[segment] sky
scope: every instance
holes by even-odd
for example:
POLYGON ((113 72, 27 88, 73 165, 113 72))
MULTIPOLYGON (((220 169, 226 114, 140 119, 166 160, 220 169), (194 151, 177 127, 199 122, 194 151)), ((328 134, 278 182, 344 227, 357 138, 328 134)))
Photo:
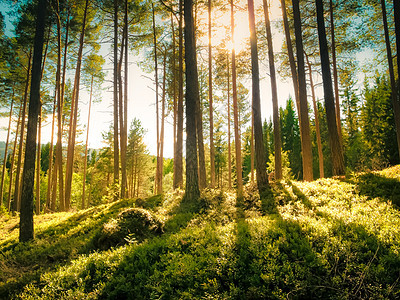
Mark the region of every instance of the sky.
MULTIPOLYGON (((137 65, 138 59, 140 62, 140 57, 136 57, 131 54, 129 57, 129 65, 128 116, 128 127, 134 118, 138 118, 147 132, 144 140, 151 154, 156 154, 156 133, 155 100, 154 84, 150 78, 154 78, 154 74, 144 73, 137 65)), ((89 140, 89 148, 100 148, 106 145, 102 141, 102 132, 108 131, 113 119, 112 114, 113 110, 112 106, 113 96, 112 89, 103 91, 102 101, 92 105, 89 140)), ((267 65, 265 61, 261 61, 260 64, 262 81, 261 82, 261 101, 262 119, 269 119, 272 114, 272 106, 270 86, 270 81, 268 76, 267 65)), ((246 11, 240 13, 236 12, 235 18, 236 26, 236 44, 240 48, 240 44, 244 44, 249 35, 248 15, 246 11)), ((169 116, 166 123, 165 134, 164 157, 173 157, 173 137, 172 118, 169 116)), ((288 81, 284 80, 278 76, 278 97, 279 105, 283 106, 290 95, 293 95, 293 87, 288 81)), ((89 97, 86 89, 82 89, 80 93, 79 105, 80 111, 80 117, 79 124, 86 127, 87 119, 89 97)), ((278 31, 274 25, 272 28, 274 37, 273 42, 275 52, 280 51, 284 38, 283 34, 278 31)), ((42 130, 42 143, 46 143, 50 141, 51 126, 51 118, 49 117, 44 123, 42 130)), ((272 1, 271 20, 273 23, 281 18, 281 11, 276 1, 272 1)), ((8 122, 7 118, 0 118, 0 140, 5 141, 6 139, 8 122)), ((105 68, 112 70, 110 54, 107 59, 105 68)), ((83 134, 77 137, 77 141, 83 142, 87 134, 83 134)), ((0 9, 5 15, 7 10, 3 3, 0 3, 0 9)), ((217 44, 221 34, 216 33, 213 43, 217 44)), ((251 81, 249 80, 246 85, 249 90, 249 100, 251 93, 251 81)), ((109 45, 101 51, 111 52, 109 45)), ((109 72, 108 79, 112 79, 112 72, 109 72)), ((261 3, 261 1, 256 1, 256 6, 261 3)), ((317 95, 320 95, 320 91, 317 91, 317 95)))

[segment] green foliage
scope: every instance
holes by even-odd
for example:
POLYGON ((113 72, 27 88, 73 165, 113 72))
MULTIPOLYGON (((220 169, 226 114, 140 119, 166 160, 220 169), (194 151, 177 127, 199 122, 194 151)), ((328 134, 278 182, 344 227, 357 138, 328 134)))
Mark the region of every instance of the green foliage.
MULTIPOLYGON (((106 224, 128 224, 132 219, 113 221, 139 210, 129 208, 134 201, 122 201, 74 214, 42 215, 36 241, 17 245, 15 229, 11 229, 11 236, 0 241, 2 255, 0 262, 5 272, 0 289, 2 298, 13 296, 18 299, 151 299, 155 298, 174 299, 394 299, 400 296, 400 288, 397 284, 400 267, 400 212, 391 203, 399 193, 399 166, 377 173, 356 175, 347 182, 333 179, 322 179, 312 182, 283 182, 271 185, 272 200, 276 204, 275 213, 265 214, 263 203, 251 185, 245 186, 244 204, 238 209, 235 194, 213 190, 204 190, 194 212, 181 201, 184 192, 180 191, 142 201, 153 203, 150 211, 141 211, 165 221, 165 233, 159 237, 148 236, 144 242, 138 241, 106 251, 92 252, 95 248, 94 238, 106 224), (10 266, 26 266, 17 269, 10 266)), ((1 234, 16 225, 15 218, 4 216, 0 224, 8 224, 0 228, 1 234)))
POLYGON ((399 162, 399 155, 397 146, 393 112, 391 100, 391 89, 389 84, 387 78, 376 75, 373 87, 365 86, 363 94, 365 101, 361 114, 363 139, 366 149, 364 166, 374 169, 381 169, 389 164, 392 165, 399 162))

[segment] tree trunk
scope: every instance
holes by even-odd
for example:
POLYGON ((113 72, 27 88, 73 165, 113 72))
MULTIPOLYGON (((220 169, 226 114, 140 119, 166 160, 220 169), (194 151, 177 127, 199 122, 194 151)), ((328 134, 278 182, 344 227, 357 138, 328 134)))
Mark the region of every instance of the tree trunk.
POLYGON ((176 154, 176 158, 174 162, 175 169, 174 172, 174 188, 183 188, 183 118, 183 96, 184 98, 183 89, 183 0, 180 0, 179 3, 180 10, 179 19, 179 56, 178 60, 179 64, 178 77, 178 90, 177 113, 177 131, 176 154))
POLYGON ((155 185, 154 190, 155 194, 160 193, 161 193, 159 187, 161 179, 160 176, 160 144, 159 121, 159 105, 158 94, 159 96, 158 89, 158 67, 157 44, 157 39, 155 21, 155 17, 154 6, 152 3, 153 27, 153 39, 154 53, 155 75, 155 91, 156 101, 155 99, 156 105, 156 129, 157 151, 156 164, 155 185))
POLYGON ((13 173, 15 158, 16 153, 17 141, 22 115, 23 107, 23 103, 21 103, 17 125, 14 142, 13 148, 13 152, 11 160, 10 173, 10 178, 8 190, 8 211, 11 211, 11 200, 13 180, 13 173))
POLYGON ((209 119, 210 125, 210 187, 213 188, 215 187, 215 155, 214 142, 213 129, 214 131, 213 124, 213 101, 212 78, 212 42, 211 35, 212 31, 211 16, 211 0, 208 0, 208 33, 209 43, 208 47, 209 53, 208 61, 209 77, 208 76, 209 84, 209 115, 210 121, 209 119))
POLYGON ((121 163, 122 171, 122 181, 121 192, 123 192, 122 198, 126 197, 127 189, 127 168, 126 164, 127 146, 127 129, 128 123, 127 125, 128 96, 128 45, 129 41, 128 22, 128 0, 125 0, 125 14, 124 18, 125 44, 124 79, 125 77, 124 84, 124 108, 122 113, 123 117, 123 124, 121 138, 121 155, 122 165, 121 163))
POLYGON ((119 117, 120 139, 120 144, 121 166, 121 191, 120 195, 121 199, 125 198, 126 186, 126 147, 124 147, 124 94, 125 86, 123 89, 122 72, 122 65, 124 57, 125 44, 127 44, 125 32, 126 28, 124 25, 123 35, 122 33, 121 51, 118 66, 118 77, 119 95, 119 99, 118 103, 119 107, 119 117))
POLYGON ((274 136, 275 163, 275 179, 279 180, 282 179, 282 169, 281 146, 281 139, 280 128, 279 115, 278 100, 277 91, 276 76, 274 58, 271 29, 269 17, 269 5, 266 0, 263 0, 264 12, 266 26, 268 49, 269 67, 270 71, 271 85, 272 96, 273 110, 274 136))
POLYGON ((292 0, 293 7, 294 23, 296 40, 297 66, 299 100, 300 108, 300 114, 299 114, 301 138, 303 165, 303 179, 307 181, 313 181, 312 151, 312 147, 308 111, 307 96, 305 74, 304 55, 302 37, 301 21, 299 5, 299 0, 292 0))
POLYGON ((269 188, 268 177, 266 171, 266 153, 264 148, 262 128, 261 113, 260 97, 259 74, 258 52, 257 47, 257 41, 255 25, 254 6, 253 0, 248 0, 249 23, 250 27, 251 62, 252 70, 252 110, 254 117, 255 148, 256 162, 256 171, 257 183, 260 195, 264 193, 269 188))
POLYGON ((328 127, 328 131, 330 139, 330 144, 332 160, 333 175, 341 175, 345 173, 343 153, 340 141, 336 119, 334 98, 332 86, 332 80, 329 61, 329 56, 323 14, 323 0, 316 0, 316 5, 318 29, 319 44, 320 48, 321 65, 323 82, 325 101, 325 105, 328 127))
POLYGON ((195 113, 196 111, 195 116, 197 135, 198 156, 198 160, 199 166, 198 164, 199 180, 199 187, 201 190, 205 188, 207 184, 206 181, 205 157, 204 145, 203 132, 202 109, 202 106, 200 102, 200 97, 198 97, 196 104, 195 113))
MULTIPOLYGON (((393 60, 388 29, 385 0, 381 0, 382 13, 383 19, 385 38, 388 62, 389 72, 390 76, 392 103, 396 129, 396 133, 397 141, 399 155, 400 157, 400 104, 398 100, 398 95, 399 95, 398 91, 396 87, 396 83, 394 71, 393 60)), ((396 45, 400 45, 400 34, 398 37, 397 33, 400 29, 398 25, 395 20, 395 25, 397 30, 396 33, 396 45)), ((397 7, 398 3, 395 3, 395 13, 399 14, 398 13, 399 8, 397 7)), ((399 53, 399 48, 397 48, 397 53, 399 53)), ((399 59, 399 55, 397 55, 397 59, 399 59)), ((393 2, 398 2, 397 0, 393 2)))
POLYGON ((298 77, 294 55, 292 43, 291 39, 289 26, 287 14, 285 0, 281 0, 281 5, 284 27, 285 35, 287 47, 290 66, 292 77, 293 85, 295 93, 296 106, 299 120, 300 124, 301 123, 300 116, 301 118, 300 109, 299 91, 298 82, 298 77))
POLYGON ((114 80, 113 84, 114 92, 113 90, 114 103, 114 107, 113 105, 114 111, 114 170, 113 191, 114 193, 113 198, 115 202, 119 197, 118 193, 119 175, 119 141, 118 137, 119 133, 118 122, 119 121, 118 114, 119 116, 118 107, 118 0, 114 0, 114 76, 113 80, 114 80))
POLYGON ((27 105, 29 85, 31 71, 32 49, 29 54, 27 71, 25 88, 23 102, 23 109, 21 118, 21 122, 20 141, 18 151, 18 159, 17 164, 15 184, 14 197, 14 211, 20 211, 20 206, 21 184, 20 180, 22 163, 23 145, 24 141, 25 127, 26 109, 27 105))
POLYGON ((157 187, 158 188, 157 193, 158 194, 162 194, 163 190, 163 162, 164 138, 164 134, 165 112, 165 108, 166 86, 166 70, 167 58, 167 54, 165 51, 164 55, 163 68, 163 82, 162 87, 161 118, 160 138, 159 145, 160 143, 160 147, 159 156, 160 158, 158 162, 159 164, 158 168, 159 174, 158 176, 159 180, 157 187))
POLYGON ((254 115, 252 110, 251 115, 251 133, 250 148, 251 154, 250 152, 251 158, 251 163, 250 161, 251 167, 251 182, 254 183, 254 166, 255 162, 254 139, 254 115))
POLYGON ((239 129, 240 126, 239 121, 239 115, 237 93, 236 70, 236 57, 235 50, 234 29, 235 25, 234 23, 234 19, 233 0, 230 1, 231 11, 231 26, 232 52, 232 92, 233 98, 234 120, 235 149, 236 170, 237 188, 237 199, 242 200, 243 194, 242 164, 241 149, 241 139, 239 129))
POLYGON ((7 155, 9 143, 9 138, 10 134, 12 117, 14 100, 14 86, 12 89, 11 104, 9 118, 8 128, 6 142, 4 156, 2 170, 2 175, 0 189, 0 207, 4 206, 3 205, 3 192, 5 176, 6 168, 7 155))
POLYGON ((319 163, 319 174, 320 178, 324 178, 324 164, 323 157, 322 144, 320 132, 319 120, 317 104, 316 103, 315 90, 313 81, 311 64, 309 60, 308 55, 305 53, 306 62, 309 70, 309 75, 310 85, 312 96, 313 105, 315 121, 317 144, 319 163))
MULTIPOLYGON (((53 105, 52 118, 52 125, 50 146, 49 153, 49 165, 47 173, 48 179, 48 184, 46 198, 46 209, 52 210, 53 208, 51 204, 51 200, 52 182, 53 159, 54 138, 55 113, 57 104, 57 92, 55 92, 53 105)), ((55 208, 55 203, 54 206, 55 208)))
POLYGON ((193 16, 193 0, 184 0, 184 16, 185 26, 184 31, 185 35, 185 51, 186 73, 186 93, 185 97, 186 105, 186 131, 187 135, 186 142, 186 186, 184 199, 188 202, 196 201, 200 195, 198 180, 197 143, 196 120, 196 105, 199 101, 199 88, 196 55, 196 49, 195 32, 193 16))
MULTIPOLYGON (((232 187, 232 172, 231 159, 232 161, 231 154, 231 116, 230 111, 231 113, 230 100, 230 74, 229 69, 230 71, 229 64, 229 53, 227 56, 227 96, 228 104, 227 102, 228 122, 228 172, 228 188, 231 189, 232 187)), ((218 177, 220 177, 219 175, 218 173, 218 177)))
POLYGON ((44 35, 46 12, 47 7, 45 0, 39 0, 36 22, 36 30, 34 42, 34 50, 33 59, 32 76, 30 92, 29 111, 27 129, 26 147, 23 173, 21 201, 20 226, 19 238, 20 242, 25 242, 34 238, 33 215, 33 193, 34 179, 36 147, 37 122, 40 104, 40 91, 42 55, 44 40, 44 35))
POLYGON ((93 85, 94 77, 92 74, 91 83, 90 93, 89 100, 88 119, 87 123, 86 134, 85 152, 84 159, 84 166, 82 188, 82 201, 81 208, 85 210, 86 205, 85 204, 85 200, 86 180, 87 163, 88 147, 88 142, 89 132, 90 118, 92 101, 92 97, 93 85))
POLYGON ((71 104, 71 106, 69 132, 68 147, 66 169, 65 192, 65 210, 69 211, 70 207, 71 195, 72 180, 74 159, 75 145, 76 131, 77 127, 78 109, 80 82, 81 68, 83 52, 87 13, 89 0, 85 0, 85 5, 82 24, 82 27, 80 35, 77 62, 75 73, 74 87, 73 90, 71 104))
POLYGON ((40 213, 40 183, 41 179, 40 175, 41 167, 41 135, 42 115, 42 105, 40 102, 40 98, 39 101, 39 105, 38 126, 38 144, 37 148, 36 169, 36 203, 35 201, 36 207, 36 214, 39 215, 40 213))
POLYGON ((173 80, 172 78, 173 92, 173 154, 173 164, 174 162, 173 169, 173 188, 176 189, 175 182, 176 172, 177 150, 177 112, 178 108, 177 97, 176 85, 177 81, 176 63, 176 59, 175 30, 173 16, 173 15, 172 11, 170 16, 171 20, 172 40, 172 72, 173 80))
POLYGON ((340 112, 339 91, 338 77, 337 66, 336 52, 335 39, 334 20, 333 9, 333 0, 330 0, 330 17, 331 37, 332 59, 333 70, 334 88, 335 104, 336 120, 339 138, 339 142, 342 148, 342 130, 340 112))

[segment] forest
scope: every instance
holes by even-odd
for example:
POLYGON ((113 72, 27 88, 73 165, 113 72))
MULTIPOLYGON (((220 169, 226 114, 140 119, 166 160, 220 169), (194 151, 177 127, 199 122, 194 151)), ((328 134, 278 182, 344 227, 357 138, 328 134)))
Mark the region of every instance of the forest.
POLYGON ((7 0, 0 4, 0 232, 0 299, 395 299, 400 297, 400 71, 400 2, 396 0, 228 0, 143 0, 7 0))

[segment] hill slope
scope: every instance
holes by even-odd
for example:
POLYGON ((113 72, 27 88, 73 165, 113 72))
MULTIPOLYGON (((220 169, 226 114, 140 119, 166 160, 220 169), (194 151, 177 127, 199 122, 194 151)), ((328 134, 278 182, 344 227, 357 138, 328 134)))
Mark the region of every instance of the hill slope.
POLYGON ((398 209, 400 202, 400 165, 375 173, 360 174, 342 180, 322 179, 310 183, 290 182, 273 185, 276 213, 268 214, 263 211, 263 201, 258 198, 254 186, 247 187, 244 203, 237 208, 234 194, 205 190, 195 212, 187 207, 181 207, 182 192, 140 200, 125 200, 73 213, 60 213, 36 217, 36 241, 24 244, 17 244, 17 219, 3 216, 0 221, 0 298, 35 299, 255 299, 313 298, 334 299, 375 298, 400 298, 400 214, 398 209), (115 240, 115 228, 121 228, 122 212, 134 206, 141 206, 148 210, 136 210, 148 219, 161 221, 166 225, 158 231, 129 233, 125 239, 115 240))

